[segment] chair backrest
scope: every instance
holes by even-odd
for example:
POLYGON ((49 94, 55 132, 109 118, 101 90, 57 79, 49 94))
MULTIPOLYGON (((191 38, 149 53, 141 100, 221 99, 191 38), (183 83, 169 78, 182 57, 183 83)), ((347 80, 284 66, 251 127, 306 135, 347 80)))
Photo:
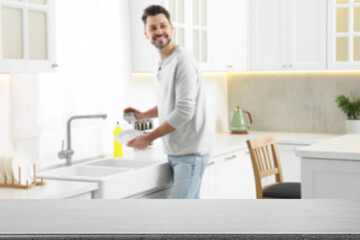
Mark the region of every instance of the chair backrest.
POLYGON ((265 136, 257 139, 247 140, 248 147, 251 158, 254 174, 257 196, 258 200, 259 199, 263 198, 263 190, 267 187, 274 184, 265 185, 267 186, 262 186, 262 182, 261 179, 268 176, 275 175, 275 184, 284 182, 283 181, 282 171, 277 148, 275 141, 273 136, 265 136))

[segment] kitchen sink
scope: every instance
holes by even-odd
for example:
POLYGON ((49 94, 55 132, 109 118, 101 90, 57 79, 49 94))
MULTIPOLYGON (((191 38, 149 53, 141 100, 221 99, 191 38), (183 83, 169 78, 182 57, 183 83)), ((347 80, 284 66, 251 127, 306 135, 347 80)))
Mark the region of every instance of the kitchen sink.
POLYGON ((108 159, 94 160, 67 167, 63 167, 55 169, 40 172, 36 175, 45 179, 71 180, 76 181, 98 182, 99 188, 93 192, 92 197, 99 199, 106 199, 129 198, 141 195, 141 194, 170 187, 172 182, 171 177, 171 170, 168 162, 124 159, 110 158, 108 159))
POLYGON ((77 166, 65 167, 64 167, 44 172, 39 174, 41 177, 53 179, 57 179, 61 178, 63 179, 78 180, 90 180, 99 181, 103 179, 112 175, 119 173, 130 170, 127 168, 105 168, 90 166, 82 165, 77 166))
POLYGON ((139 161, 120 159, 104 159, 106 160, 93 161, 95 162, 88 163, 85 165, 96 166, 102 166, 120 168, 131 168, 129 169, 135 168, 137 169, 150 166, 154 164, 158 164, 160 162, 152 161, 139 161))

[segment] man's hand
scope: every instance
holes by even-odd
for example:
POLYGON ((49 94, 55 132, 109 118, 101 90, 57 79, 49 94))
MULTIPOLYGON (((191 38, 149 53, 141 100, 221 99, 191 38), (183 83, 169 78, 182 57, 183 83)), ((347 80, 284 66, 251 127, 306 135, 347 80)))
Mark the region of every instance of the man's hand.
POLYGON ((124 112, 134 112, 135 117, 139 120, 140 120, 140 121, 145 119, 144 113, 139 111, 139 110, 129 107, 125 109, 124 108, 124 112))
POLYGON ((147 135, 140 135, 129 141, 127 144, 128 147, 132 147, 138 149, 143 150, 150 145, 151 141, 148 137, 147 135))

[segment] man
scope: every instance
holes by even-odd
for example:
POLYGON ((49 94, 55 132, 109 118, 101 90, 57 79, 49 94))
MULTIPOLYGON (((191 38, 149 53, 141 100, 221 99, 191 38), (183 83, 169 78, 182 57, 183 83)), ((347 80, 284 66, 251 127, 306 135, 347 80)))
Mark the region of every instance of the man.
POLYGON ((145 8, 142 19, 145 27, 144 33, 146 38, 156 47, 161 59, 155 77, 158 105, 151 109, 145 112, 141 112, 133 108, 128 108, 123 111, 128 112, 134 111, 136 119, 140 120, 159 117, 160 126, 148 134, 139 136, 129 141, 127 146, 139 149, 144 149, 153 141, 158 138, 162 137, 164 150, 168 156, 168 160, 172 168, 173 186, 170 192, 169 198, 199 198, 202 176, 210 156, 212 137, 207 125, 205 101, 200 75, 196 62, 193 56, 180 46, 176 45, 171 38, 174 28, 170 21, 169 13, 162 7, 157 5, 153 5, 145 8))

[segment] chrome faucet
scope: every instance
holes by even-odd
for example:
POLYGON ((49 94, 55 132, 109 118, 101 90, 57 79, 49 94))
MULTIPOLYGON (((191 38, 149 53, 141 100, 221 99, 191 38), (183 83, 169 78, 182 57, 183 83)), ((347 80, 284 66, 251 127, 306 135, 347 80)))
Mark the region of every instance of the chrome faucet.
POLYGON ((90 115, 74 116, 69 119, 67 123, 67 148, 68 149, 64 150, 64 141, 62 141, 62 150, 58 153, 58 157, 61 159, 65 159, 66 157, 66 166, 71 166, 72 162, 72 160, 71 158, 74 153, 74 152, 71 148, 71 121, 77 119, 82 119, 97 118, 101 118, 106 119, 108 115, 104 114, 100 114, 102 115, 90 115))

